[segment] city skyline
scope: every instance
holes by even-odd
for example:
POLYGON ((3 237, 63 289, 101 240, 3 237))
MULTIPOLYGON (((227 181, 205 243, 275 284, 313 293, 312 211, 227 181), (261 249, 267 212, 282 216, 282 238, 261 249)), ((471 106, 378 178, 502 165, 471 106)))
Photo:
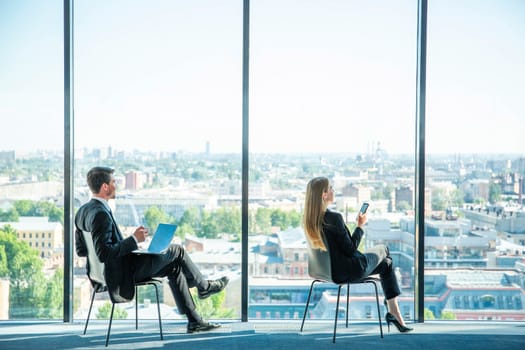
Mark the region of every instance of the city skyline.
MULTIPOLYGON (((101 159, 112 158, 117 154, 131 155, 136 154, 147 154, 166 157, 169 157, 174 154, 187 154, 216 156, 229 155, 241 155, 242 150, 223 152, 214 151, 213 145, 206 143, 199 149, 192 150, 176 149, 171 150, 157 149, 142 149, 134 148, 130 149, 122 148, 118 148, 110 144, 99 146, 94 146, 74 147, 74 154, 76 158, 83 157, 86 152, 100 152, 104 155, 101 159), (112 157, 106 155, 109 149, 113 153, 112 157)), ((368 148, 362 152, 355 151, 312 151, 308 152, 304 151, 274 151, 276 152, 264 151, 256 152, 250 150, 249 154, 258 155, 265 155, 316 156, 345 155, 351 157, 358 156, 373 155, 378 149, 372 146, 376 142, 370 142, 368 148)), ((470 157, 480 157, 493 159, 512 158, 521 158, 525 157, 525 153, 519 151, 513 152, 499 151, 475 152, 463 152, 459 150, 447 152, 426 152, 427 157, 449 157, 453 159, 457 157, 464 157, 463 159, 470 157)), ((14 152, 15 158, 21 157, 24 158, 29 155, 56 154, 54 155, 63 156, 64 148, 42 148, 25 149, 10 148, 0 149, 0 152, 14 152)), ((388 149, 380 148, 389 157, 413 158, 416 153, 390 153, 388 149)))
MULTIPOLYGON (((250 151, 257 153, 367 153, 371 142, 378 142, 391 154, 414 154, 415 148, 416 0, 375 4, 347 1, 320 2, 310 1, 301 7, 297 1, 253 3, 251 8, 250 67, 250 151)), ((202 152, 209 140, 212 153, 240 152, 242 148, 242 61, 242 1, 202 1, 202 8, 169 2, 159 2, 159 6, 143 8, 140 2, 113 2, 75 2, 75 146, 153 151, 174 151, 202 152)), ((524 153, 525 143, 519 132, 525 129, 523 101, 525 74, 522 64, 525 48, 517 44, 525 35, 524 2, 510 1, 429 1, 427 77, 427 133, 425 137, 428 154, 524 153)), ((0 108, 5 135, 0 142, 0 150, 62 149, 63 141, 62 2, 2 2, 0 6, 1 63, 0 108)))

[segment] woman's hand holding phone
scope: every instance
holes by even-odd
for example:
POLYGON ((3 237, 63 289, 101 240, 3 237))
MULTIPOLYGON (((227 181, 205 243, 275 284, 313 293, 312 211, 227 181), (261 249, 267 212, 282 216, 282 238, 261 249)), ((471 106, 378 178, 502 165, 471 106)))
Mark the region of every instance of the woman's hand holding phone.
POLYGON ((366 212, 369 206, 369 204, 368 202, 364 202, 362 205, 358 214, 357 221, 357 226, 362 228, 362 227, 366 224, 367 218, 366 212))

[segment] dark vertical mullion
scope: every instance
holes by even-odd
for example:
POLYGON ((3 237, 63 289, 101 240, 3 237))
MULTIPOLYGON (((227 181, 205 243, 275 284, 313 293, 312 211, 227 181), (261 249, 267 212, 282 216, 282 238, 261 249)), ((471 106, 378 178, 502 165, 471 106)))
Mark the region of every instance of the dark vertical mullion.
POLYGON ((424 322, 424 268, 425 228, 424 224, 425 206, 425 159, 426 155, 425 142, 425 124, 426 90, 426 56, 427 34, 427 0, 418 0, 417 47, 416 118, 416 153, 415 158, 416 166, 415 189, 415 287, 415 317, 417 322, 424 322))
POLYGON ((242 82, 242 217, 242 235, 241 239, 242 245, 242 254, 241 269, 242 273, 241 284, 241 322, 248 322, 248 228, 248 196, 249 174, 249 30, 250 0, 243 0, 243 54, 242 67, 243 71, 242 82))
POLYGON ((73 230, 72 223, 72 217, 74 212, 73 203, 73 100, 73 0, 64 0, 63 16, 64 22, 64 125, 64 280, 63 290, 64 294, 63 303, 63 322, 73 322, 73 241, 72 234, 73 230))

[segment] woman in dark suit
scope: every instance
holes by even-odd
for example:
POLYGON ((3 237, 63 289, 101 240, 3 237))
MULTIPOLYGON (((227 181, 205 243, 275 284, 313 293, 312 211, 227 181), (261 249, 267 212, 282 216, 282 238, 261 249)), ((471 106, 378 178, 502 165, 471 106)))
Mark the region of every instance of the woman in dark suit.
POLYGON ((361 279, 370 275, 379 274, 388 310, 386 317, 387 324, 393 323, 400 332, 407 332, 413 329, 406 326, 398 306, 397 299, 401 292, 394 271, 393 263, 386 245, 377 245, 363 253, 359 252, 358 247, 363 235, 363 227, 367 219, 366 214, 359 213, 357 220, 357 226, 352 235, 345 224, 341 214, 328 209, 329 205, 334 202, 334 190, 326 177, 316 177, 309 181, 306 191, 303 222, 306 237, 311 248, 327 251, 326 242, 330 253, 334 282, 341 282, 361 279))

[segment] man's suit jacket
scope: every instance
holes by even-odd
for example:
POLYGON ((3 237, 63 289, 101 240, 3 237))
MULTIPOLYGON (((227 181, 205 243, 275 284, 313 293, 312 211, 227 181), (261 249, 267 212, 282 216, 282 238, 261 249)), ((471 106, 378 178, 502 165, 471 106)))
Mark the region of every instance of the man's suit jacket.
POLYGON ((75 217, 75 244, 77 255, 82 256, 87 256, 87 250, 82 233, 82 231, 91 232, 96 254, 101 262, 105 264, 104 273, 105 279, 112 301, 117 302, 125 302, 133 299, 135 291, 133 277, 134 268, 132 251, 138 248, 135 239, 131 236, 124 239, 110 211, 98 200, 92 199, 79 209, 75 217))
POLYGON ((332 274, 333 280, 337 283, 359 279, 364 277, 365 270, 367 266, 367 258, 361 253, 357 249, 363 235, 363 230, 357 227, 351 235, 341 214, 327 209, 324 216, 323 225, 324 240, 330 253, 330 257, 332 266, 332 274))

